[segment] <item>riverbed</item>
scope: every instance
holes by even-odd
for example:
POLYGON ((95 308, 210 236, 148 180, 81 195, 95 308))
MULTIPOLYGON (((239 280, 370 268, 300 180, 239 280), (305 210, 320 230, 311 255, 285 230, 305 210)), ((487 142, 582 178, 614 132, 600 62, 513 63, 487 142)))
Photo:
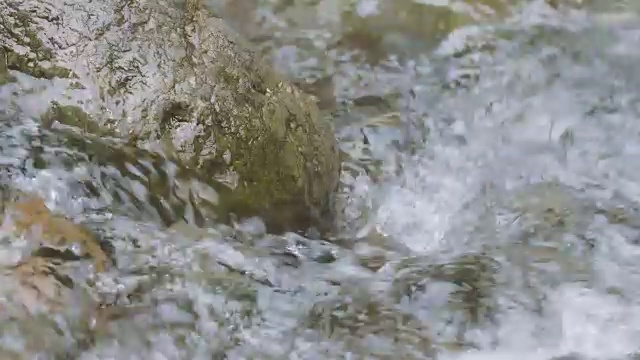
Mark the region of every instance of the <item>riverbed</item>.
MULTIPOLYGON (((193 192, 202 198, 215 197, 215 189, 177 176, 172 161, 139 157, 124 161, 88 139, 46 129, 27 112, 8 117, 1 113, 0 163, 15 188, 40 195, 50 208, 87 224, 112 245, 117 269, 88 279, 93 295, 87 296, 77 286, 62 312, 23 320, 12 308, 2 309, 0 352, 3 358, 32 359, 592 359, 620 360, 640 358, 640 167, 640 71, 640 6, 630 0, 553 1, 299 0, 210 0, 210 6, 251 42, 284 75, 316 97, 322 114, 333 121, 344 158, 339 200, 340 232, 325 239, 314 234, 267 234, 260 218, 198 227, 186 221, 164 226, 156 204, 143 202, 154 191, 193 192), (94 311, 85 296, 107 304, 94 311)), ((56 92, 49 82, 13 71, 14 81, 0 86, 0 108, 14 106, 35 111, 56 92)), ((0 263, 9 264, 24 253, 24 240, 4 231, 0 240, 0 263)), ((197 214, 197 204, 190 204, 184 215, 197 214)), ((78 267, 73 275, 83 280, 87 272, 78 267)), ((4 298, 12 296, 12 287, 0 290, 4 298)))

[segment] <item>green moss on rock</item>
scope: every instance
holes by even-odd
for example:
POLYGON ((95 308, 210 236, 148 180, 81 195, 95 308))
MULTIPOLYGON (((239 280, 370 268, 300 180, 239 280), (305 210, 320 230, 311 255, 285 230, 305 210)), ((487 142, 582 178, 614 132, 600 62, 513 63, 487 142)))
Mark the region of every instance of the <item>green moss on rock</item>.
POLYGON ((74 78, 71 91, 89 93, 93 96, 88 108, 102 112, 85 118, 81 109, 54 104, 42 120, 57 118, 71 125, 86 128, 92 123, 128 139, 130 144, 155 151, 159 150, 210 180, 233 178, 229 183, 233 190, 224 205, 226 210, 240 216, 261 215, 273 232, 303 229, 313 225, 330 231, 334 215, 333 197, 338 184, 340 164, 336 142, 331 124, 320 117, 314 101, 274 73, 244 41, 197 0, 188 0, 178 4, 171 0, 151 1, 108 0, 97 3, 84 0, 42 2, 34 0, 8 1, 0 5, 0 39, 5 45, 7 68, 42 78, 74 78))
POLYGON ((10 83, 15 81, 15 79, 9 72, 7 61, 7 55, 6 50, 2 47, 0 47, 0 86, 10 83))

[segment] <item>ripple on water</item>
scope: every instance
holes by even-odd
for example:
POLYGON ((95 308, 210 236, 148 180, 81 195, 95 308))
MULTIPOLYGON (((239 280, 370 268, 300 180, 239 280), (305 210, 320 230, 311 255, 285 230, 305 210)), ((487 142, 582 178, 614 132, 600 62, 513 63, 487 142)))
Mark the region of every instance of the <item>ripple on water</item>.
MULTIPOLYGON (((640 187, 640 171, 630 163, 636 152, 640 126, 637 121, 638 83, 632 68, 623 65, 636 56, 633 50, 622 55, 620 44, 630 44, 636 37, 634 32, 591 24, 582 14, 577 14, 582 30, 568 25, 566 38, 524 50, 523 44, 511 44, 505 49, 497 48, 489 62, 483 64, 474 88, 456 90, 430 108, 436 126, 445 133, 463 130, 466 146, 452 145, 445 136, 432 139, 427 149, 405 166, 405 175, 390 186, 377 215, 380 228, 420 253, 427 253, 434 258, 480 251, 501 263, 493 294, 496 314, 493 321, 466 333, 464 339, 472 344, 465 353, 449 352, 445 359, 482 359, 517 358, 544 359, 564 355, 582 359, 626 359, 638 350, 637 337, 639 328, 637 292, 640 284, 636 265, 638 228, 634 221, 640 187), (611 215, 617 207, 630 216, 620 224, 611 215), (449 119, 445 125, 436 122, 439 117, 449 119), (590 55, 589 59, 578 57, 580 52, 590 55), (595 41, 607 37, 608 43, 595 41)), ((425 288, 424 303, 437 297, 425 288)), ((519 16, 528 17, 535 8, 530 7, 519 16)), ((574 20, 570 15, 562 19, 569 25, 574 20)), ((550 27, 564 28, 559 22, 550 27)))

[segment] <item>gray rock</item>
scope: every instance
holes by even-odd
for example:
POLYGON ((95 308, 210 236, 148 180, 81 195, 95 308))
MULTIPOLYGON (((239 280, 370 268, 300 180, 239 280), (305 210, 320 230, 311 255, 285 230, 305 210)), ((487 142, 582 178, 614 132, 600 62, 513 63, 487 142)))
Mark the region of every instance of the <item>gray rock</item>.
POLYGON ((0 2, 0 52, 7 69, 46 79, 71 79, 67 92, 70 98, 92 98, 78 105, 105 131, 127 138, 132 145, 160 153, 234 189, 220 207, 241 217, 261 215, 270 231, 297 230, 313 225, 331 230, 334 216, 333 197, 339 181, 339 155, 331 124, 319 117, 315 101, 277 75, 220 19, 216 17, 197 0, 108 0, 97 2, 86 0, 9 0, 0 2), (81 92, 83 96, 73 96, 73 92, 81 92))

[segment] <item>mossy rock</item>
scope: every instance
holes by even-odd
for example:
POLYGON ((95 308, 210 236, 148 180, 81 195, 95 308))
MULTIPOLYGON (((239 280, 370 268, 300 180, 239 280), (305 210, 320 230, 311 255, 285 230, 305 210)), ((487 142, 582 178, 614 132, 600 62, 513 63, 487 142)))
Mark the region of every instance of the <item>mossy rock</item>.
POLYGON ((313 304, 303 321, 302 326, 317 330, 321 334, 329 338, 337 338, 344 342, 349 351, 361 356, 377 358, 414 358, 415 354, 428 355, 434 356, 434 349, 429 326, 424 321, 414 314, 404 311, 395 304, 386 301, 377 297, 366 290, 355 285, 342 288, 337 294, 331 295, 313 304), (382 339, 391 338, 395 341, 372 347, 367 340, 373 337, 378 337, 382 339))
POLYGON ((354 5, 351 11, 343 11, 342 16, 343 31, 338 45, 347 48, 354 48, 362 50, 370 62, 375 63, 385 59, 391 53, 412 57, 433 49, 455 29, 472 24, 485 22, 505 17, 509 11, 509 3, 502 0, 481 0, 469 1, 464 11, 456 8, 450 4, 442 5, 434 5, 429 3, 410 0, 397 0, 380 2, 378 11, 368 16, 361 16, 354 5))
POLYGON ((70 152, 57 153, 42 151, 33 151, 33 167, 45 169, 56 167, 62 167, 70 171, 77 166, 85 164, 90 167, 100 169, 100 178, 83 179, 76 188, 82 196, 90 198, 111 198, 109 207, 112 212, 125 214, 130 217, 142 218, 160 222, 167 227, 182 221, 198 226, 208 226, 220 221, 227 222, 231 220, 230 209, 239 202, 240 193, 194 169, 152 151, 141 149, 126 143, 109 132, 95 126, 97 122, 80 107, 51 102, 50 108, 39 118, 42 124, 47 130, 42 133, 39 139, 45 147, 64 148, 70 152), (135 188, 145 188, 142 192, 135 188))
POLYGON ((81 108, 77 106, 67 105, 63 105, 55 101, 52 101, 48 110, 42 115, 40 119, 44 127, 49 128, 56 122, 65 125, 79 128, 79 129, 95 135, 114 135, 104 132, 102 128, 98 126, 97 122, 81 108))
POLYGON ((9 73, 8 60, 8 55, 6 50, 2 47, 0 47, 0 86, 10 83, 15 81, 15 78, 9 73))
MULTIPOLYGON (((193 169, 203 176, 228 182, 234 194, 227 203, 228 211, 241 217, 259 215, 263 217, 270 232, 300 230, 315 226, 328 231, 333 228, 334 211, 333 198, 338 185, 340 165, 337 145, 331 124, 320 117, 314 100, 281 78, 238 36, 221 19, 217 18, 197 0, 177 1, 150 1, 110 0, 97 3, 84 0, 45 3, 35 0, 3 2, 0 6, 0 34, 8 69, 47 79, 72 79, 75 85, 69 91, 92 95, 92 101, 85 102, 83 106, 102 129, 127 139, 131 145, 161 153, 193 169)), ((59 118, 70 115, 58 113, 59 118)))

